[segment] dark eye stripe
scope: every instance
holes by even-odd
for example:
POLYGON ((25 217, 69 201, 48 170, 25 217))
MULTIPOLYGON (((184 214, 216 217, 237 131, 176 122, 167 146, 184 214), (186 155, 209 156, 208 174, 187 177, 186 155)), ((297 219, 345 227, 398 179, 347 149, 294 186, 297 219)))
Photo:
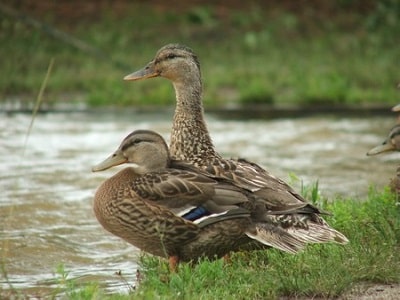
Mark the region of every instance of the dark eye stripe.
POLYGON ((122 151, 124 151, 130 147, 137 144, 141 142, 141 140, 137 139, 133 139, 135 140, 130 140, 129 143, 122 144, 124 145, 121 148, 122 151))
POLYGON ((150 143, 154 143, 154 141, 150 139, 146 139, 142 138, 142 139, 137 138, 132 140, 128 143, 123 144, 122 148, 120 149, 123 151, 124 151, 130 147, 138 144, 144 142, 150 143))

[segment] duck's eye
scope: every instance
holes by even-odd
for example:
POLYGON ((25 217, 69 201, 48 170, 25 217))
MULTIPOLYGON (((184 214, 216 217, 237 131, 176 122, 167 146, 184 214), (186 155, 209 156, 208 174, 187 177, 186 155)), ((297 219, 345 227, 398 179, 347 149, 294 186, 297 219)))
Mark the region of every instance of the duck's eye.
POLYGON ((172 59, 177 57, 175 54, 171 53, 167 55, 167 59, 172 59))

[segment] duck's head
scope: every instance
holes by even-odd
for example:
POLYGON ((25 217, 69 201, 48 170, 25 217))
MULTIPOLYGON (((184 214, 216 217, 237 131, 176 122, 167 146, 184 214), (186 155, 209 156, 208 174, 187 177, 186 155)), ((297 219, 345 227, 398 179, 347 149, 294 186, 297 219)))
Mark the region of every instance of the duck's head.
POLYGON ((168 147, 163 137, 154 131, 146 130, 136 130, 128 135, 122 142, 116 151, 103 161, 92 168, 92 172, 102 171, 121 164, 128 163, 130 164, 137 174, 141 175, 149 172, 156 171, 166 168, 169 163, 169 154, 168 147))
POLYGON ((148 63, 145 67, 130 74, 124 77, 124 80, 131 81, 156 77, 164 77, 174 82, 179 81, 182 77, 182 79, 189 74, 195 74, 200 78, 200 65, 197 57, 190 48, 179 44, 169 44, 159 49, 153 60, 148 63))
POLYGON ((373 148, 367 152, 367 155, 370 156, 378 154, 385 152, 396 151, 400 151, 400 124, 396 124, 391 130, 388 136, 384 142, 380 145, 377 146, 373 148))

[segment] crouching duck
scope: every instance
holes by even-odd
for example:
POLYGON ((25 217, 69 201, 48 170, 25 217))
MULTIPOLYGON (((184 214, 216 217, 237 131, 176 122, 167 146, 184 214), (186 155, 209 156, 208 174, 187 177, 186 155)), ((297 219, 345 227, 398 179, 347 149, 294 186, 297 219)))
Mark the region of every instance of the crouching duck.
MULTIPOLYGON (((147 130, 137 130, 127 136, 116 151, 101 163, 93 167, 94 172, 105 170, 117 165, 128 163, 129 167, 122 170, 101 184, 94 197, 94 212, 100 224, 108 231, 144 251, 157 256, 169 258, 170 267, 173 271, 179 261, 196 260, 201 257, 216 258, 221 257, 232 251, 259 249, 273 247, 289 253, 295 253, 304 248, 307 242, 292 235, 292 228, 298 227, 311 235, 316 226, 307 226, 307 215, 320 213, 316 208, 310 207, 304 208, 282 207, 279 213, 266 211, 262 200, 252 193, 235 185, 232 181, 209 174, 189 164, 171 158, 165 140, 157 133, 147 130), (281 215, 285 215, 289 218, 282 226, 281 215), (260 234, 264 237, 262 241, 253 238, 260 234), (259 228, 257 222, 263 222, 264 226, 259 228)), ((318 222, 319 226, 324 227, 336 235, 342 235, 326 225, 321 218, 318 222)))

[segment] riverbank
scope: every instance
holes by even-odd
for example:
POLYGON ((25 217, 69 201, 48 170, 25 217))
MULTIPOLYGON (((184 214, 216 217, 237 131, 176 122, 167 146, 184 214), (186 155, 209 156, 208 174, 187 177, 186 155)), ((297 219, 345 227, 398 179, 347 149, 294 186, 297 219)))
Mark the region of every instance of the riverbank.
MULTIPOLYGON (((272 120, 278 118, 296 118, 325 116, 348 117, 363 118, 361 117, 371 118, 383 116, 395 119, 395 115, 391 110, 392 106, 385 104, 364 104, 352 105, 348 104, 334 105, 280 105, 262 104, 254 105, 251 104, 247 105, 232 105, 224 107, 205 107, 205 114, 211 116, 215 116, 222 119, 241 120, 239 119, 257 119, 272 120)), ((174 102, 169 105, 127 106, 119 106, 115 105, 111 106, 106 105, 100 106, 91 106, 83 102, 72 104, 66 102, 60 103, 42 103, 38 110, 38 114, 55 113, 115 114, 124 115, 134 114, 163 113, 173 115, 174 109, 174 102)), ((0 113, 12 114, 21 113, 32 114, 35 103, 30 103, 18 101, 12 102, 11 100, 0 103, 0 113)))

